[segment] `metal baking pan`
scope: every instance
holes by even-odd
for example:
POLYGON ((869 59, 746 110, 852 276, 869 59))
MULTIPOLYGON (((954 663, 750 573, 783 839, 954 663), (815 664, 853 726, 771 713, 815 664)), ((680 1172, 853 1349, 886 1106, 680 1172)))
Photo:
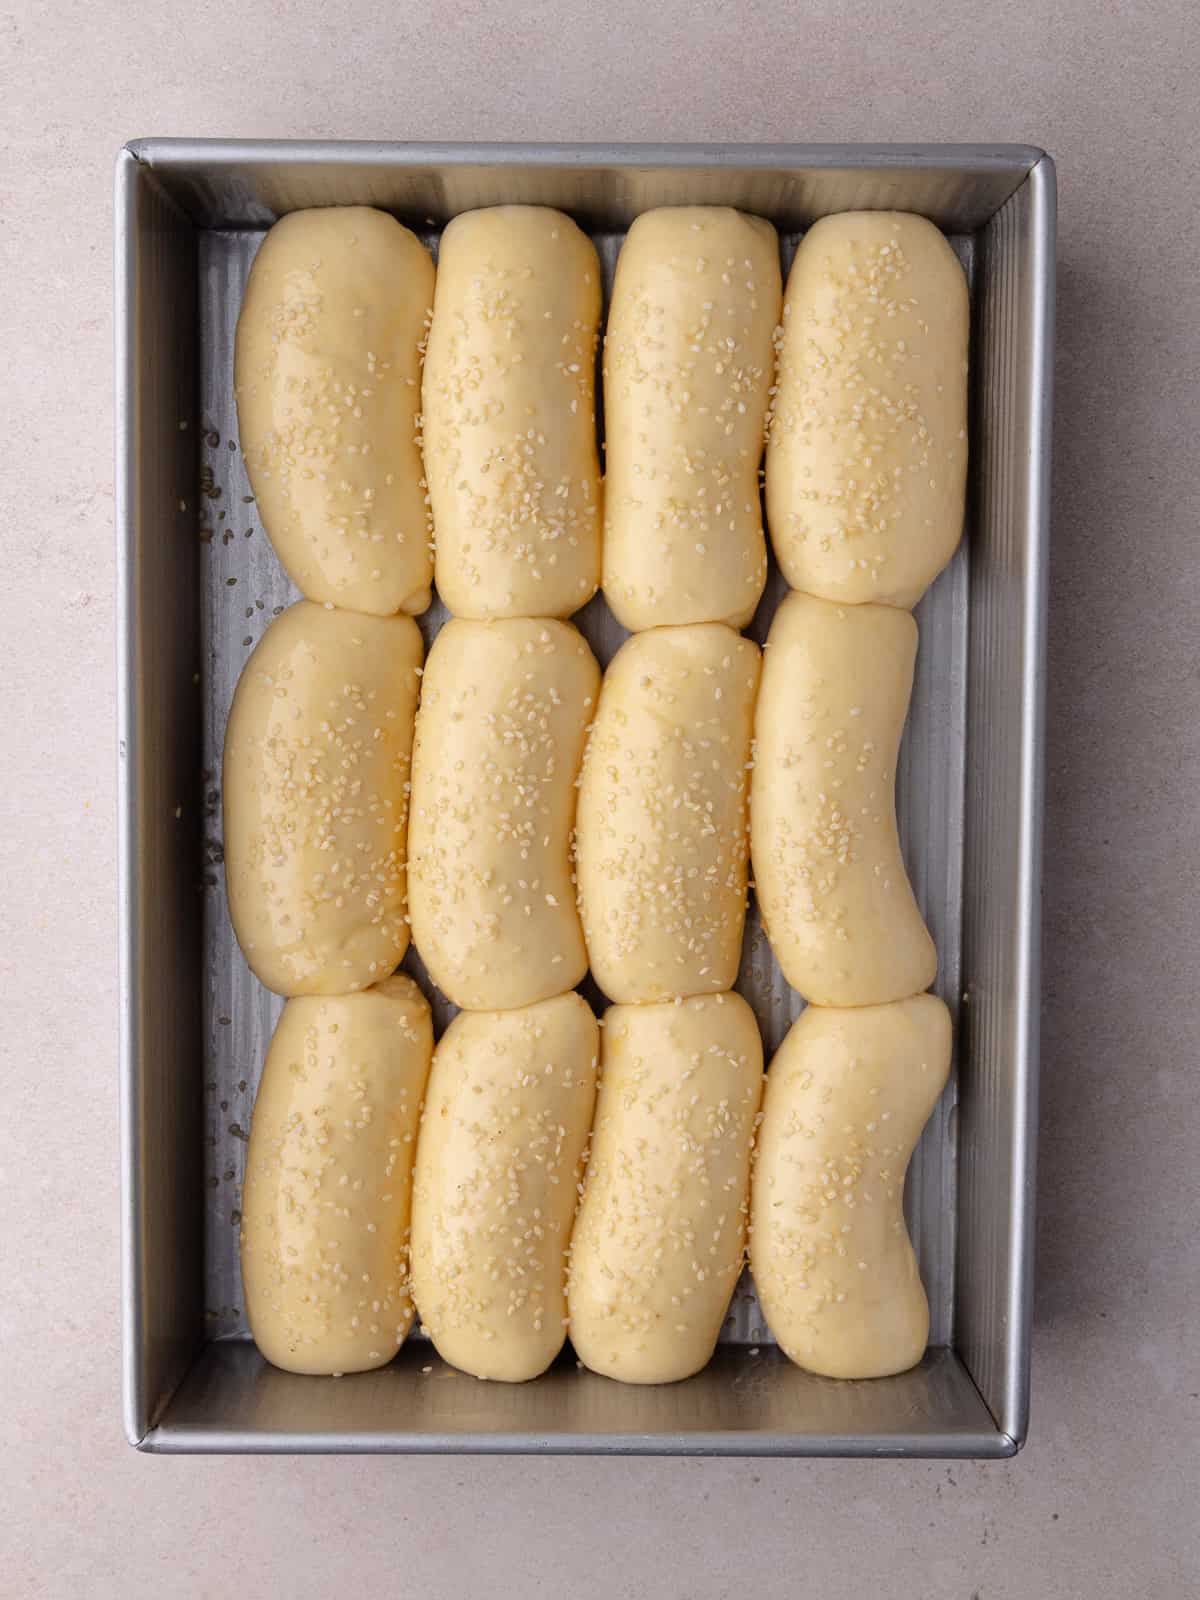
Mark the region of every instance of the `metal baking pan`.
MULTIPOLYGON (((119 153, 116 182, 122 1093, 125 1431, 132 1443, 150 1451, 569 1452, 760 1455, 1009 1456, 1022 1444, 1027 1422, 1038 1047, 1042 717, 1054 282, 1055 176, 1051 159, 1031 147, 408 145, 140 140, 119 153), (221 866, 219 770, 225 716, 238 672, 272 615, 295 597, 258 523, 238 446, 232 395, 232 336, 246 275, 265 228, 286 210, 358 202, 391 210, 435 247, 442 227, 458 211, 509 200, 560 206, 594 235, 609 278, 624 230, 641 210, 667 203, 731 204, 769 218, 780 228, 786 267, 801 231, 822 214, 860 207, 921 211, 946 230, 966 267, 973 292, 971 469, 967 540, 918 609, 922 646, 897 787, 907 862, 942 958, 938 988, 957 1018, 955 1072, 913 1160, 905 1204, 932 1310, 931 1350, 912 1373, 866 1383, 840 1383, 801 1373, 777 1352, 744 1280, 711 1366, 684 1384, 627 1388, 578 1369, 568 1350, 550 1374, 528 1385, 482 1384, 443 1365, 427 1343, 411 1340, 387 1369, 326 1382, 279 1373, 259 1357, 245 1330, 237 1262, 239 1188, 256 1077, 280 1002, 249 977, 229 928, 221 866)), ((752 910, 740 986, 757 1010, 769 1052, 800 1006, 780 977, 752 910)), ((622 635, 599 599, 579 619, 604 660, 622 635)), ((761 639, 782 586, 775 573, 752 631, 761 639)), ((436 605, 422 622, 430 637, 443 615, 436 605)))

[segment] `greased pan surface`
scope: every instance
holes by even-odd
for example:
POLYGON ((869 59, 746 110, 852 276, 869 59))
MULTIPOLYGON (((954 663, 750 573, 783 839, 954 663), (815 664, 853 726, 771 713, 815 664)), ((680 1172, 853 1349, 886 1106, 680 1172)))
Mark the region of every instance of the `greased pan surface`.
MULTIPOLYGON (((232 340, 243 287, 263 233, 208 233, 201 239, 201 525, 199 530, 203 636, 210 665, 205 690, 204 767, 218 774, 229 704, 245 660, 276 611, 298 598, 257 520, 238 440, 232 388, 232 340)), ((938 992, 954 1010, 959 990, 966 626, 966 554, 962 549, 916 611, 921 637, 912 705, 899 767, 898 808, 908 870, 940 954, 938 992)), ((222 1335, 247 1332, 241 1297, 235 1222, 254 1087, 281 1002, 259 985, 246 968, 229 923, 223 870, 214 862, 205 875, 205 962, 212 1007, 206 1020, 207 1081, 220 1111, 212 1118, 206 1177, 206 1278, 213 1331, 222 1335)), ((914 1158, 908 1197, 910 1226, 932 1304, 931 1343, 946 1343, 950 1335, 953 1274, 954 1153, 948 1130, 955 1091, 951 1084, 914 1158)), ((781 975, 752 904, 737 987, 757 1013, 768 1060, 802 1005, 781 975)), ((574 619, 604 667, 627 635, 598 596, 574 619)), ((745 1281, 722 1338, 745 1343, 772 1342, 745 1281)), ((773 564, 767 592, 747 633, 761 643, 785 586, 773 564)), ((418 976, 433 1001, 439 1034, 454 1009, 430 986, 415 952, 403 967, 418 976)), ((596 236, 608 296, 622 235, 596 236)), ((429 646, 447 617, 437 598, 419 622, 429 646)), ((222 853, 219 807, 207 819, 213 854, 222 853)), ((782 241, 785 268, 798 242, 794 234, 782 241)), ((971 265, 970 241, 955 241, 968 272, 971 265)), ((425 233, 426 242, 436 249, 437 233, 425 233)))

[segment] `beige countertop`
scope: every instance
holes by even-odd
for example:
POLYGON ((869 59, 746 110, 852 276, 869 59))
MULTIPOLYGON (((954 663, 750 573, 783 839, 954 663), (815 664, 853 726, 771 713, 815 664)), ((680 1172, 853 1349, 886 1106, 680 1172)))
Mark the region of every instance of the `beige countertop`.
POLYGON ((918 1600, 1183 1600, 1200 1589, 1200 1360, 1197 1235, 1200 702, 1200 455, 1193 440, 1200 362, 1196 197, 1200 46, 1191 0, 1148 4, 872 3, 496 3, 406 5, 142 0, 42 7, 18 0, 0 25, 4 116, 0 189, 0 338, 7 382, 0 484, 7 580, 0 633, 5 693, 0 966, 5 984, 3 1194, 1 1590, 15 1597, 418 1595, 638 1596, 873 1595, 918 1600), (111 171, 120 143, 144 134, 430 138, 1032 141, 1055 154, 1060 179, 1059 338, 1050 663, 1043 1107, 1032 1433, 1026 1452, 1004 1465, 497 1459, 168 1459, 139 1456, 122 1441, 119 1408, 115 902, 114 599, 111 438, 111 171))

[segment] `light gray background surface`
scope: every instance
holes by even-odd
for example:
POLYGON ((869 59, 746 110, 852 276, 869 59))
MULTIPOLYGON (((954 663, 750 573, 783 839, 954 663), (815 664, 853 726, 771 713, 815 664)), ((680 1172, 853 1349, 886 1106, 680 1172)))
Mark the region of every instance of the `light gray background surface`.
POLYGON ((1200 1207, 1197 1200, 1200 1058, 1200 392, 1200 29, 1190 0, 1059 0, 1059 4, 707 0, 542 3, 265 0, 260 5, 11 1, 0 14, 0 536, 3 540, 0 966, 4 989, 0 1140, 0 1591, 6 1596, 322 1597, 330 1595, 665 1597, 878 1595, 893 1600, 1184 1600, 1200 1591, 1200 1207), (406 1459, 153 1459, 121 1442, 118 1399, 114 720, 111 396, 111 168, 120 142, 145 134, 430 138, 1028 141, 1046 146, 1060 163, 1059 342, 1051 602, 1043 1106, 1032 1442, 1009 1464, 406 1459))

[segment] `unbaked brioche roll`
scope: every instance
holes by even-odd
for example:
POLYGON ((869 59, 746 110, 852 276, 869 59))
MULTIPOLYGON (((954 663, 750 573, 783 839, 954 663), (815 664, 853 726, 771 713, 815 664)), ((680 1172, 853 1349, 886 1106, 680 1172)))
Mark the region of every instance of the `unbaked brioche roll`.
POLYGON ((766 557, 758 477, 774 363, 773 336, 780 316, 781 280, 777 232, 767 221, 724 208, 684 207, 647 211, 633 222, 618 259, 603 358, 606 462, 603 586, 607 602, 621 623, 633 631, 660 625, 722 620, 739 628, 751 618, 765 585, 766 557))
POLYGON ((812 1003, 829 1006, 869 1005, 903 998, 927 988, 936 974, 938 957, 915 900, 901 854, 895 814, 895 767, 912 685, 918 630, 910 614, 888 606, 848 607, 792 592, 781 604, 769 632, 755 723, 755 762, 751 798, 751 845, 756 895, 771 946, 789 984, 812 1003))
POLYGON ((414 1315, 408 1285, 411 1177, 421 1103, 433 1047, 430 1008, 412 980, 398 974, 357 995, 292 999, 284 1009, 269 1050, 254 1108, 242 1200, 241 1261, 248 1319, 259 1350, 276 1366, 298 1373, 333 1374, 371 1369, 390 1361, 407 1334, 414 1315))
POLYGON ((245 666, 230 709, 224 751, 225 868, 231 919, 246 961, 260 981, 280 994, 339 994, 364 988, 392 972, 407 950, 405 859, 409 772, 422 646, 419 630, 411 617, 374 617, 300 601, 272 623, 245 666))
POLYGON ((784 305, 778 386, 766 455, 767 517, 778 562, 791 586, 827 599, 851 603, 882 602, 910 608, 951 558, 962 534, 967 453, 966 385, 969 323, 967 285, 957 258, 939 230, 920 216, 891 212, 855 212, 823 218, 806 233, 791 268, 784 305))
POLYGON ((762 1090, 762 1048, 754 1013, 739 995, 696 997, 677 1004, 610 1007, 602 1031, 602 1075, 583 1196, 572 1239, 568 1283, 570 1334, 577 1355, 593 1370, 630 1383, 662 1383, 687 1378, 709 1361, 743 1263, 751 1147, 762 1090))
POLYGON ((789 1031, 769 1069, 753 1177, 750 1258, 757 1293, 769 1327, 788 1357, 807 1370, 835 1378, 878 1378, 905 1370, 921 1359, 928 1338, 929 1310, 902 1212, 905 1173, 915 1144, 947 1081, 951 1054, 951 1025, 946 1006, 934 996, 920 995, 890 1004, 849 1010, 808 1007, 789 1031))
POLYGON ((586 971, 587 959, 576 905, 570 855, 578 773, 587 729, 599 690, 600 671, 587 645, 571 624, 548 619, 509 619, 487 622, 452 619, 443 628, 429 653, 417 726, 409 846, 409 896, 414 939, 433 979, 454 1004, 472 1010, 502 1010, 531 1004, 574 987, 586 971))
POLYGON ((419 1141, 413 1200, 412 1285, 422 1324, 445 1360, 477 1377, 522 1382, 546 1370, 560 1349, 566 1334, 565 1269, 582 1161, 594 1107, 599 1028, 589 1007, 578 994, 569 993, 521 1010, 458 1014, 437 1046, 419 1141))
POLYGON ((595 355, 601 304, 600 270, 595 248, 575 224, 558 210, 512 205, 465 213, 452 220, 441 238, 434 312, 423 379, 425 457, 435 526, 437 590, 450 611, 463 617, 568 616, 588 601, 599 582, 601 490, 595 419, 595 355))
POLYGON ((753 711, 760 667, 759 648, 720 623, 654 630, 628 638, 606 671, 598 712, 585 755, 576 826, 579 903, 593 976, 610 1000, 636 1004, 729 989, 738 971, 745 912, 748 858, 746 808, 753 711))
POLYGON ((429 253, 415 236, 391 217, 368 207, 344 207, 293 212, 274 225, 255 258, 238 322, 234 376, 241 444, 262 522, 282 563, 303 593, 314 600, 380 615, 422 612, 430 603, 432 556, 418 429, 421 350, 434 289, 434 269, 429 253))

